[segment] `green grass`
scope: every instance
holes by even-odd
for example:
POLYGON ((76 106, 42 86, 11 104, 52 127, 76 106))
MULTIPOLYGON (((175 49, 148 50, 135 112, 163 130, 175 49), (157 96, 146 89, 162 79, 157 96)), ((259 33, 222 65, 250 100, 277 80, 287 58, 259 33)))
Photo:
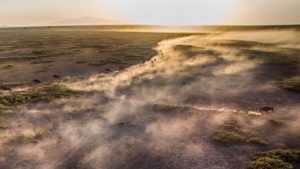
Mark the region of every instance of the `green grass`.
POLYGON ((279 52, 275 52, 265 51, 250 49, 243 49, 241 53, 242 54, 246 54, 250 60, 251 59, 252 59, 260 61, 261 63, 268 64, 289 65, 294 65, 298 63, 300 63, 299 52, 284 52, 286 51, 279 52))
POLYGON ((259 57, 258 59, 264 63, 268 64, 272 64, 287 65, 292 65, 296 63, 299 63, 300 62, 297 58, 290 56, 283 56, 281 57, 259 57))
POLYGON ((127 58, 138 58, 151 56, 156 53, 152 48, 157 45, 158 42, 164 39, 174 38, 191 34, 177 33, 150 33, 108 32, 102 32, 95 29, 96 31, 87 30, 76 27, 70 27, 68 31, 59 31, 67 28, 57 28, 49 30, 43 29, 29 29, 25 31, 23 30, 11 29, 13 30, 6 29, 0 30, 0 39, 2 40, 0 43, 0 52, 13 52, 5 57, 0 57, 0 62, 11 61, 24 61, 52 57, 59 57, 67 55, 72 56, 85 49, 90 49, 96 52, 94 55, 102 56, 104 52, 109 57, 118 55, 118 57, 123 56, 127 58), (20 51, 16 55, 15 51, 20 51))
POLYGON ((120 122, 114 125, 116 127, 133 127, 133 128, 138 126, 133 124, 129 121, 123 121, 125 122, 120 122))
POLYGON ((6 65, 2 67, 2 69, 7 70, 13 68, 13 65, 6 65))
POLYGON ((269 122, 271 125, 279 127, 285 125, 285 122, 282 120, 274 118, 270 118, 269 121, 269 122))
POLYGON ((216 141, 228 144, 241 143, 245 142, 246 138, 247 137, 245 137, 240 134, 234 132, 224 131, 219 131, 215 133, 213 139, 216 141))
POLYGON ((47 72, 51 70, 49 67, 45 67, 40 70, 36 71, 36 73, 42 73, 47 72))
POLYGON ((246 139, 246 142, 257 145, 267 146, 270 144, 268 143, 267 142, 262 140, 258 138, 252 138, 254 137, 246 139))
POLYGON ((219 46, 232 48, 236 49, 234 48, 245 48, 245 49, 254 47, 258 46, 263 47, 273 47, 273 45, 271 44, 263 43, 255 41, 236 40, 220 40, 216 42, 214 42, 210 45, 219 46))
POLYGON ((177 105, 163 104, 148 104, 150 105, 146 105, 152 110, 158 112, 173 112, 181 110, 186 110, 190 109, 189 107, 177 105))
POLYGON ((0 111, 2 110, 3 111, 9 109, 14 108, 17 106, 28 103, 47 102, 57 98, 60 98, 70 96, 75 94, 78 93, 65 87, 61 85, 55 84, 50 84, 52 85, 40 86, 33 90, 21 93, 12 94, 8 95, 0 96, 0 111))
POLYGON ((226 122, 225 123, 219 130, 218 130, 212 135, 212 139, 217 142, 226 145, 245 144, 251 144, 263 146, 268 146, 269 144, 259 138, 254 137, 252 133, 244 129, 243 128, 236 120, 230 120, 226 122))
POLYGON ((248 164, 247 169, 293 169, 296 167, 293 165, 299 165, 300 163, 300 152, 299 150, 287 149, 277 149, 268 151, 262 152, 260 152, 256 153, 254 157, 248 164))
POLYGON ((21 134, 14 137, 7 142, 7 144, 15 144, 32 143, 37 142, 37 141, 42 139, 43 138, 47 135, 47 131, 37 131, 37 132, 29 134, 21 134))
POLYGON ((292 78, 280 81, 275 82, 275 85, 280 88, 288 91, 296 92, 300 92, 300 77, 295 77, 297 78, 292 78))
MULTIPOLYGON (((186 36, 192 34, 180 33, 157 33, 117 32, 103 32, 95 28, 89 29, 74 27, 62 28, 64 27, 58 27, 51 29, 29 28, 25 30, 21 29, 0 29, 0 50, 0 62, 3 66, 9 63, 14 66, 17 63, 23 63, 20 66, 24 68, 29 73, 34 74, 36 79, 46 78, 46 80, 57 73, 56 69, 52 69, 54 65, 61 72, 65 72, 65 76, 87 76, 95 73, 95 69, 104 66, 106 70, 110 69, 112 71, 125 68, 142 62, 150 59, 156 52, 153 48, 162 40, 186 36), (35 69, 29 69, 36 64, 44 65, 35 69), (80 69, 85 69, 85 71, 77 71, 80 69), (110 65, 114 66, 111 69, 110 65)), ((11 71, 7 74, 1 74, 3 80, 13 77, 15 81, 31 81, 30 76, 26 77, 22 76, 19 71, 11 71)), ((0 65, 0 71, 2 70, 0 65)))
POLYGON ((226 122, 225 123, 223 127, 224 130, 227 130, 235 132, 240 132, 244 133, 244 131, 241 131, 242 126, 239 124, 239 122, 233 119, 231 120, 230 120, 226 122))
POLYGON ((39 57, 35 56, 26 56, 28 57, 20 56, 13 56, 15 57, 11 57, 7 58, 8 57, 4 58, 0 58, 0 64, 1 62, 14 61, 26 61, 30 60, 39 59, 39 57))
POLYGON ((26 83, 24 82, 2 82, 4 83, 0 83, 0 87, 3 86, 11 87, 14 86, 23 85, 26 83))
POLYGON ((121 57, 117 57, 115 58, 111 58, 107 60, 98 60, 98 61, 94 63, 90 63, 89 65, 94 66, 103 66, 111 64, 122 65, 124 65, 126 60, 126 58, 121 57))
POLYGON ((84 64, 88 62, 86 61, 82 61, 84 60, 80 61, 77 61, 74 63, 79 64, 84 64))
MULTIPOLYGON (((0 62, 15 61, 23 61, 37 60, 43 58, 55 57, 67 55, 72 55, 73 53, 73 51, 62 48, 56 47, 58 46, 53 47, 47 46, 49 47, 44 47, 44 49, 37 51, 33 50, 30 54, 26 53, 20 53, 19 55, 15 56, 14 55, 9 57, 0 57, 0 62)), ((45 61, 44 64, 51 62, 53 61, 45 61)), ((33 64, 38 64, 34 61, 33 61, 33 64)), ((20 47, 21 50, 24 47, 20 47)), ((41 61, 36 61, 38 62, 40 62, 41 61)))
POLYGON ((0 125, 0 130, 5 130, 9 128, 8 126, 4 125, 0 125))
POLYGON ((45 64, 52 63, 55 61, 49 60, 39 60, 41 61, 36 61, 30 62, 33 64, 45 64))
POLYGON ((267 146, 270 144, 258 138, 255 138, 244 136, 241 134, 233 132, 223 131, 219 131, 217 132, 216 132, 213 138, 216 141, 224 144, 227 145, 239 144, 248 143, 256 145, 267 146))
POLYGON ((292 165, 288 163, 283 161, 284 160, 276 159, 267 157, 263 157, 252 161, 248 164, 247 169, 294 169, 293 165, 292 165))

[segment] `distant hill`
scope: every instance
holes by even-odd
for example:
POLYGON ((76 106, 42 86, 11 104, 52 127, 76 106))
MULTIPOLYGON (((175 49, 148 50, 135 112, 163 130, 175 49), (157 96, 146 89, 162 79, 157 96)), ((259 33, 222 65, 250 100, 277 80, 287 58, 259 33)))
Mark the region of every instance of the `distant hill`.
POLYGON ((84 16, 84 17, 69 19, 61 20, 53 23, 51 24, 58 25, 112 25, 119 24, 122 22, 118 21, 112 20, 100 18, 94 17, 84 16))

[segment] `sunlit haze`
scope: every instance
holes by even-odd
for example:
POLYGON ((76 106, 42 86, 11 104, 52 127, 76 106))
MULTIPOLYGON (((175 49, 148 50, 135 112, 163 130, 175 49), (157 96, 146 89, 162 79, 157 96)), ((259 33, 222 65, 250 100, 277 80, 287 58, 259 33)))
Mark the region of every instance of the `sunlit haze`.
POLYGON ((0 0, 0 169, 298 169, 300 165, 300 0, 0 0))
POLYGON ((64 23, 65 20, 73 19, 75 23, 79 20, 88 18, 94 22, 90 24, 99 24, 94 20, 98 19, 100 25, 100 19, 104 19, 113 21, 105 24, 113 23, 118 24, 149 24, 172 25, 203 25, 226 24, 234 24, 238 25, 249 24, 300 24, 300 0, 208 0, 175 0, 171 1, 161 0, 63 0, 65 1, 57 0, 0 0, 0 25, 54 25, 57 23, 64 23))

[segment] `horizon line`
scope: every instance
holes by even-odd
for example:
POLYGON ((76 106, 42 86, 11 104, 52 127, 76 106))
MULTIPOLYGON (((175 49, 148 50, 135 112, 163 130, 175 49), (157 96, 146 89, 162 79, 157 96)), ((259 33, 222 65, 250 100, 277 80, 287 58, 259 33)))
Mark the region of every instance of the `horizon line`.
POLYGON ((300 26, 300 23, 296 23, 298 24, 202 24, 196 25, 198 24, 185 25, 187 24, 179 25, 181 24, 176 25, 168 24, 90 24, 92 25, 85 24, 81 24, 75 25, 77 24, 63 25, 5 25, 5 24, 0 26, 0 28, 36 28, 55 27, 88 27, 97 26, 101 27, 101 26, 105 27, 106 26, 116 26, 114 27, 121 26, 143 26, 162 27, 285 27, 296 26, 300 26))

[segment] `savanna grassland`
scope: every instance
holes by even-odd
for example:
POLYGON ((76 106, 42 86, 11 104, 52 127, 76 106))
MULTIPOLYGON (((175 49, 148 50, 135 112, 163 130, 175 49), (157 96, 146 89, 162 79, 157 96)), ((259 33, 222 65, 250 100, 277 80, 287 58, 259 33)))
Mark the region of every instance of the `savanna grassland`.
POLYGON ((109 26, 95 27, 72 27, 10 28, 0 29, 0 168, 23 169, 31 168, 60 169, 220 169, 296 169, 300 167, 300 71, 300 26, 228 27, 182 27, 173 32, 164 27, 136 26, 109 26))
POLYGON ((112 71, 122 69, 131 65, 145 61, 155 55, 155 51, 152 48, 160 41, 164 39, 174 38, 185 34, 151 33, 133 33, 107 32, 91 27, 84 28, 80 27, 76 28, 60 27, 43 27, 41 28, 22 28, 0 29, 0 35, 1 39, 0 44, 0 70, 2 74, 0 81, 4 83, 11 82, 30 82, 34 79, 45 80, 53 80, 53 75, 68 76, 73 76, 90 75, 94 73, 104 72, 109 70, 112 71))

